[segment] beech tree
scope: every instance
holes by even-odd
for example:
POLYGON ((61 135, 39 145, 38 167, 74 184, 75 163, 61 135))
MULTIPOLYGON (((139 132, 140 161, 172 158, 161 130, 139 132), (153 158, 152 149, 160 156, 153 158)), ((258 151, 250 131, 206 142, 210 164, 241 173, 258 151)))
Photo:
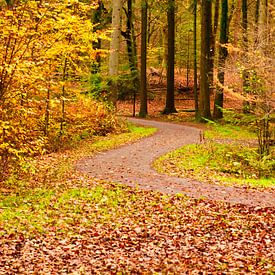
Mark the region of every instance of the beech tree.
POLYGON ((143 0, 141 4, 141 14, 142 22, 141 29, 142 27, 141 34, 141 81, 140 102, 140 108, 139 115, 140 117, 144 117, 148 114, 147 99, 147 74, 146 70, 147 66, 147 21, 147 13, 148 5, 147 0, 143 0))
POLYGON ((166 104, 165 108, 163 112, 164 114, 168 114, 177 112, 175 107, 174 96, 174 74, 175 52, 175 1, 173 0, 168 0, 167 20, 168 24, 168 49, 167 70, 167 83, 166 100, 166 104))
POLYGON ((206 0, 202 1, 201 8, 201 59, 200 63, 201 83, 199 97, 199 120, 207 119, 211 118, 210 103, 210 76, 211 72, 210 63, 211 56, 210 52, 211 46, 211 39, 212 23, 211 25, 212 17, 212 0, 206 0))
POLYGON ((195 113, 196 119, 198 116, 198 96, 197 77, 197 0, 194 0, 193 5, 193 35, 194 51, 193 55, 194 61, 194 84, 193 89, 194 97, 195 109, 195 113))
MULTIPOLYGON (((103 2, 100 0, 98 0, 97 4, 97 8, 93 11, 92 20, 92 22, 94 26, 94 30, 95 32, 103 30, 104 24, 103 20, 102 20, 105 9, 103 2)), ((98 73, 100 68, 101 63, 100 48, 101 50, 102 38, 101 40, 99 36, 98 39, 95 41, 93 41, 93 46, 96 52, 95 61, 92 65, 92 73, 98 73)))
POLYGON ((224 81, 225 67, 225 63, 227 55, 227 51, 226 44, 228 42, 228 38, 227 36, 228 32, 227 27, 228 29, 228 1, 226 0, 222 0, 221 20, 220 25, 219 51, 218 62, 218 80, 219 82, 216 88, 216 91, 214 103, 214 108, 213 117, 216 118, 222 118, 223 116, 223 91, 224 81))
POLYGON ((220 0, 215 0, 214 10, 214 14, 213 25, 211 33, 210 60, 210 87, 212 91, 214 87, 214 71, 216 47, 216 39, 218 28, 219 14, 220 4, 220 0))
POLYGON ((111 87, 110 100, 113 104, 115 106, 117 101, 118 95, 118 90, 117 79, 119 75, 119 54, 120 46, 121 24, 121 19, 122 1, 120 0, 113 0, 112 3, 112 30, 110 46, 109 67, 109 75, 111 79, 111 87))

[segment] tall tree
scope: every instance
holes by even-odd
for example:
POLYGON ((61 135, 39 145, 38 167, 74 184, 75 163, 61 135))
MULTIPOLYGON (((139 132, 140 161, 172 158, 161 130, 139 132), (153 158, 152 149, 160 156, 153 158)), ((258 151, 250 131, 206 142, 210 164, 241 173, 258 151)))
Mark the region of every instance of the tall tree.
POLYGON ((137 69, 137 47, 136 43, 135 32, 133 24, 133 0, 127 0, 127 11, 125 8, 126 18, 127 16, 126 26, 126 30, 125 32, 121 32, 124 37, 126 40, 127 47, 127 51, 130 69, 131 69, 131 72, 135 71, 136 73, 137 69))
POLYGON ((117 83, 115 79, 119 74, 119 53, 120 45, 121 23, 121 17, 122 1, 120 0, 113 0, 112 5, 112 30, 110 46, 109 68, 109 75, 112 79, 111 80, 111 89, 112 91, 110 96, 110 100, 115 106, 117 100, 118 94, 118 90, 117 83))
POLYGON ((135 33, 133 21, 134 18, 133 13, 133 0, 127 0, 127 9, 124 9, 126 14, 127 19, 126 24, 126 31, 122 33, 126 41, 127 46, 127 50, 129 65, 131 73, 132 86, 133 90, 133 116, 135 116, 136 95, 138 90, 140 89, 140 84, 138 72, 137 55, 137 49, 135 33))
POLYGON ((268 44, 267 41, 268 37, 267 32, 268 34, 267 27, 267 18, 268 4, 268 0, 260 0, 259 3, 259 16, 258 27, 259 37, 260 47, 263 52, 268 44))
MULTIPOLYGON (((243 50, 244 52, 248 52, 248 5, 247 0, 242 0, 242 25, 243 45, 243 50)), ((249 74, 247 69, 245 68, 242 73, 243 85, 243 92, 245 95, 248 91, 249 93, 249 74)), ((243 104, 243 112, 245 113, 250 112, 250 105, 248 101, 244 101, 243 104)))
POLYGON ((140 117, 144 117, 148 114, 147 99, 147 75, 146 71, 147 65, 147 21, 147 15, 148 5, 147 0, 143 0, 141 5, 141 17, 142 21, 141 32, 141 75, 140 82, 141 80, 140 106, 140 110, 139 115, 140 117))
MULTIPOLYGON (((94 25, 94 32, 102 30, 103 25, 102 22, 103 12, 105 9, 102 1, 100 0, 98 0, 97 7, 94 11, 92 17, 92 22, 94 25)), ((101 59, 100 54, 101 53, 97 52, 95 58, 95 62, 92 63, 92 73, 98 73, 100 68, 101 59)), ((99 38, 95 41, 93 41, 93 48, 97 51, 101 49, 101 42, 102 42, 100 38, 99 38)))
POLYGON ((195 100, 195 113, 196 119, 198 116, 198 98, 197 79, 197 0, 194 0, 193 5, 194 5, 193 16, 194 14, 193 23, 193 33, 194 51, 194 55, 193 53, 194 59, 194 84, 193 89, 195 100))
POLYGON ((167 82, 166 101, 166 105, 164 110, 163 111, 164 114, 168 114, 177 112, 175 107, 174 94, 174 73, 175 51, 175 0, 168 0, 167 20, 168 22, 168 49, 167 70, 167 82))
POLYGON ((199 119, 202 120, 205 118, 207 119, 211 118, 210 103, 210 80, 209 76, 210 72, 210 62, 211 54, 210 56, 211 42, 211 36, 212 26, 211 22, 212 16, 212 0, 206 0, 202 1, 201 12, 201 60, 200 64, 201 80, 201 84, 199 96, 199 119))
POLYGON ((214 83, 214 65, 215 61, 216 45, 216 39, 218 27, 219 16, 220 0, 215 0, 214 13, 213 27, 212 29, 211 36, 211 40, 210 59, 210 82, 211 90, 213 90, 214 86, 213 81, 214 83))
POLYGON ((219 83, 217 88, 216 91, 214 103, 214 110, 213 117, 218 119, 223 117, 223 91, 225 68, 225 63, 228 52, 226 46, 227 41, 228 43, 228 38, 227 36, 228 32, 227 28, 228 26, 228 0, 222 0, 222 8, 221 13, 220 30, 219 47, 218 68, 218 79, 219 83))

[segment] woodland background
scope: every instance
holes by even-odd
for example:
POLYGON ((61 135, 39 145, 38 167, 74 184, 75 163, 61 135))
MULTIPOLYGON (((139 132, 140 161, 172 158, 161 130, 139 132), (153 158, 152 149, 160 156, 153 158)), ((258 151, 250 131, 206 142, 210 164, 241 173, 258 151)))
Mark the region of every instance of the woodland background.
POLYGON ((128 115, 129 105, 122 103, 132 101, 132 115, 138 114, 143 117, 148 115, 148 104, 157 101, 163 114, 176 113, 180 101, 183 108, 195 113, 196 120, 205 122, 214 119, 222 119, 224 111, 224 97, 234 99, 234 104, 229 106, 241 120, 253 127, 258 136, 259 158, 270 154, 270 146, 273 140, 274 102, 274 7, 272 1, 263 0, 251 1, 246 0, 218 1, 185 1, 178 3, 173 0, 166 1, 124 1, 116 0, 112 2, 60 1, 11 1, 1 2, 0 108, 0 147, 1 155, 0 167, 2 180, 17 171, 29 173, 31 168, 26 158, 54 151, 68 144, 93 135, 105 135, 111 132, 126 131, 126 126, 116 115, 116 110, 128 115))

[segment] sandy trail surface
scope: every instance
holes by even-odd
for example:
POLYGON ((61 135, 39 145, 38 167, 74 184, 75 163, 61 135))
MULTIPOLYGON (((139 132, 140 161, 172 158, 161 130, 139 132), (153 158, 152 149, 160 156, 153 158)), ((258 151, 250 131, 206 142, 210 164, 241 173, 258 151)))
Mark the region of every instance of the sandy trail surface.
POLYGON ((122 146, 116 149, 100 153, 89 158, 83 159, 76 164, 76 168, 80 171, 92 177, 104 180, 125 184, 133 187, 137 187, 148 190, 155 190, 163 193, 172 194, 181 193, 196 198, 205 198, 213 200, 220 200, 235 204, 243 204, 251 206, 270 207, 275 207, 275 194, 272 192, 254 190, 243 188, 222 186, 200 182, 188 179, 179 178, 157 173, 152 167, 153 161, 162 155, 187 144, 200 143, 200 130, 196 128, 188 126, 172 123, 132 118, 128 120, 139 125, 154 127, 158 129, 156 134, 133 143, 122 146))

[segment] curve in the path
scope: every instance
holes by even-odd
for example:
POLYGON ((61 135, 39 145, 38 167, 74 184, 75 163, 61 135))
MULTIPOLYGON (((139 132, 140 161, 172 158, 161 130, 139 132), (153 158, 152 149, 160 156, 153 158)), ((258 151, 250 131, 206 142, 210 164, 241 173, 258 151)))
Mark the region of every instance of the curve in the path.
POLYGON ((234 204, 239 203, 252 206, 271 207, 275 207, 275 195, 271 192, 262 192, 254 190, 232 187, 221 186, 204 183, 186 179, 173 177, 167 175, 159 174, 152 168, 153 161, 160 156, 184 145, 194 143, 199 143, 199 130, 195 128, 172 123, 138 119, 129 119, 132 123, 158 128, 157 133, 152 136, 142 139, 135 143, 122 146, 119 148, 98 154, 90 158, 83 159, 77 163, 77 169, 84 173, 96 178, 109 181, 122 183, 133 187, 138 186, 143 189, 150 190, 156 190, 165 193, 171 194, 182 193, 197 198, 203 197, 214 200, 222 200, 234 204))

